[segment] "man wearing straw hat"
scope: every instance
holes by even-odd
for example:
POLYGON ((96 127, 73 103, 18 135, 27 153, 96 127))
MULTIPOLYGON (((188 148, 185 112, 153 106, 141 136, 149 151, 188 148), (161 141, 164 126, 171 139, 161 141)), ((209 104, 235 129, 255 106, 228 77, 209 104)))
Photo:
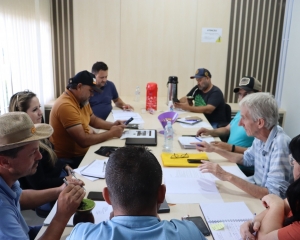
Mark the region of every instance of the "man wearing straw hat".
POLYGON ((68 221, 79 205, 85 194, 84 189, 80 186, 84 183, 76 180, 67 186, 63 185, 60 187, 43 190, 22 190, 17 179, 29 175, 34 174, 37 168, 39 161, 42 157, 39 151, 39 140, 47 138, 52 134, 53 130, 51 126, 47 124, 33 124, 28 114, 21 112, 12 112, 0 116, 0 214, 1 218, 0 225, 0 239, 34 239, 40 228, 28 227, 21 213, 21 210, 34 208, 51 201, 58 199, 57 211, 51 223, 41 238, 42 239, 59 239, 68 221))

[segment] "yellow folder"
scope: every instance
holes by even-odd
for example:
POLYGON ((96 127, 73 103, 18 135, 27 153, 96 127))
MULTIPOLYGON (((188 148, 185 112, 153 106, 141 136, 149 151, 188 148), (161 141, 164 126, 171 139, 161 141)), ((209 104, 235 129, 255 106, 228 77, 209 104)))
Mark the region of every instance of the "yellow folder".
POLYGON ((195 167, 199 166, 199 163, 190 163, 186 160, 189 159, 199 159, 208 161, 208 157, 206 153, 205 152, 193 153, 188 153, 188 157, 182 158, 184 157, 175 158, 171 158, 171 156, 175 154, 178 156, 182 156, 186 154, 187 153, 168 153, 164 152, 161 154, 161 158, 164 166, 171 167, 195 167))

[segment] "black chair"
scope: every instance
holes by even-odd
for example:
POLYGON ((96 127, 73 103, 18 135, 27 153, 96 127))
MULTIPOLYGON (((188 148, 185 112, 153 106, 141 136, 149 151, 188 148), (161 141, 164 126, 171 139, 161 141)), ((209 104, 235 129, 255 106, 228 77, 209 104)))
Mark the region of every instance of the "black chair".
MULTIPOLYGON (((226 127, 231 121, 231 106, 229 104, 225 103, 225 114, 226 122, 220 123, 218 124, 217 128, 226 127)), ((220 137, 221 141, 226 142, 228 141, 229 136, 225 136, 227 137, 220 137)))

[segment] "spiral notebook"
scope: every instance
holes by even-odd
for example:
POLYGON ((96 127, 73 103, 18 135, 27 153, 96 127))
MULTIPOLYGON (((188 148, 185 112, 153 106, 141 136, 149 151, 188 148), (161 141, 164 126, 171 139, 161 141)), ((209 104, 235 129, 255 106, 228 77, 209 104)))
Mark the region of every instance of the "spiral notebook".
POLYGON ((200 207, 207 222, 209 226, 213 236, 215 240, 221 240, 225 239, 236 240, 241 240, 240 230, 240 226, 245 222, 253 219, 253 215, 247 206, 244 202, 230 202, 228 203, 200 203, 200 207), (217 230, 213 230, 213 225, 219 223, 224 225, 223 229, 217 230))

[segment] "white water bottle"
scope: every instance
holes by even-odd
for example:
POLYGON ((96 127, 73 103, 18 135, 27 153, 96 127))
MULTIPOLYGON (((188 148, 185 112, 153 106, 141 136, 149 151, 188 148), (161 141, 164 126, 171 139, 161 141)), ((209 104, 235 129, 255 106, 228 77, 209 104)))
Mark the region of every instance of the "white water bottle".
POLYGON ((140 89, 138 85, 135 90, 135 97, 134 101, 137 102, 139 102, 140 98, 140 89))
POLYGON ((173 112, 174 110, 174 108, 173 101, 169 101, 168 105, 169 111, 173 112))
POLYGON ((172 126, 171 121, 167 121, 167 125, 165 126, 164 133, 164 151, 167 152, 172 152, 173 146, 173 136, 174 134, 172 126))

